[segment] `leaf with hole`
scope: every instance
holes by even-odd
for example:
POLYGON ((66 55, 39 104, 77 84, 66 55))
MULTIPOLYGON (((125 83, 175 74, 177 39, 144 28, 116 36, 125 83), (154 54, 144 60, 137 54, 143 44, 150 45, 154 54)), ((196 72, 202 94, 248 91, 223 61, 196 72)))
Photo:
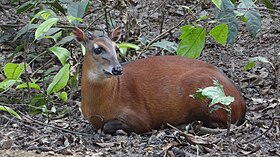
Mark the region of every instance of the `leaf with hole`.
POLYGON ((43 23, 39 25, 35 32, 35 39, 37 39, 45 34, 51 27, 57 23, 58 19, 59 18, 51 18, 47 20, 43 22, 43 23))
POLYGON ((214 107, 219 103, 223 105, 228 106, 233 102, 234 102, 234 97, 228 96, 226 96, 224 92, 223 87, 217 80, 213 80, 213 84, 214 86, 207 87, 202 89, 198 89, 194 95, 191 96, 196 99, 201 100, 206 99, 204 98, 211 100, 210 104, 207 106, 210 108, 214 107))
POLYGON ((220 24, 213 28, 209 33, 216 41, 224 46, 226 45, 228 33, 228 25, 223 23, 221 24, 220 24))
POLYGON ((51 83, 48 87, 47 90, 47 95, 48 95, 54 92, 56 93, 57 92, 66 86, 69 78, 69 69, 70 65, 69 64, 65 64, 54 77, 52 82, 51 83))

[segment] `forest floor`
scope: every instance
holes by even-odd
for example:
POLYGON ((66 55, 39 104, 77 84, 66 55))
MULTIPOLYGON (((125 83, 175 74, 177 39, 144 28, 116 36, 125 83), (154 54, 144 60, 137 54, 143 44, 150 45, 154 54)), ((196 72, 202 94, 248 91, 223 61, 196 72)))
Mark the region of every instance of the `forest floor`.
MULTIPOLYGON (((245 124, 232 128, 229 137, 225 136, 226 130, 216 129, 210 134, 194 123, 192 129, 187 133, 172 127, 167 127, 140 135, 133 133, 129 135, 122 133, 118 135, 107 135, 99 131, 95 131, 87 121, 83 119, 79 111, 80 97, 80 89, 66 105, 69 112, 63 116, 51 120, 41 115, 35 116, 29 115, 25 107, 13 106, 25 117, 23 121, 18 121, 2 111, 0 121, 0 156, 14 157, 35 156, 92 156, 96 157, 103 156, 280 156, 280 120, 274 118, 280 115, 280 111, 276 110, 278 94, 276 79, 279 79, 273 67, 279 67, 280 40, 280 21, 279 14, 274 21, 266 9, 261 9, 262 21, 261 29, 255 40, 250 36, 244 24, 240 23, 238 37, 235 43, 224 47, 215 43, 211 38, 207 36, 205 48, 199 60, 205 61, 218 67, 238 86, 246 101, 247 109, 245 124), (242 71, 250 57, 262 56, 267 58, 271 64, 257 63, 255 67, 248 71, 242 71)), ((127 9, 129 22, 135 19, 137 23, 132 24, 130 31, 134 36, 130 36, 131 40, 137 39, 141 35, 151 40, 155 39, 159 34, 166 32, 161 38, 170 41, 178 41, 179 34, 178 25, 184 17, 185 23, 194 21, 188 16, 184 16, 183 7, 194 8, 194 13, 198 15, 203 11, 213 14, 213 6, 202 8, 195 2, 164 0, 166 1, 157 1, 140 1, 131 8, 127 9)), ((18 25, 14 30, 18 30, 29 21, 25 16, 15 14, 15 6, 0 2, 3 7, 0 13, 0 23, 18 25)), ((13 52, 15 46, 8 41, 0 44, 2 50, 0 60, 4 60, 7 55, 13 52)), ((167 54, 169 52, 162 51, 148 50, 143 56, 167 54)), ((104 13, 100 12, 85 18, 86 23, 104 13)), ((127 56, 126 61, 135 59, 137 54, 127 56)), ((94 8, 101 4, 97 3, 90 6, 94 8)), ((104 25, 104 21, 96 24, 96 26, 104 25)), ((6 97, 11 98, 14 91, 6 97)))

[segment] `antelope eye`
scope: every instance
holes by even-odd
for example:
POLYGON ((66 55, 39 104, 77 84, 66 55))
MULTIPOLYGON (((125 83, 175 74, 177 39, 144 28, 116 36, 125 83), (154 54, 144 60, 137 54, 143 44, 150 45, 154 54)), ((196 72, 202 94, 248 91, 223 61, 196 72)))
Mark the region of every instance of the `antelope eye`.
POLYGON ((102 49, 100 48, 94 48, 93 51, 96 55, 97 53, 97 55, 102 53, 102 49))

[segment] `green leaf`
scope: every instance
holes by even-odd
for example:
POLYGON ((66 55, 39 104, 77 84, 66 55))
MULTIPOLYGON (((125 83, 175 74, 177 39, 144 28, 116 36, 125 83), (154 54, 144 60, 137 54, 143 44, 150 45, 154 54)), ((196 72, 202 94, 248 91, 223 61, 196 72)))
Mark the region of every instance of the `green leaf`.
POLYGON ((130 43, 123 42, 119 44, 117 44, 118 49, 119 48, 131 48, 137 50, 141 49, 140 48, 140 47, 134 44, 130 43))
POLYGON ((40 86, 33 82, 29 82, 27 83, 23 83, 17 86, 16 89, 19 89, 28 88, 28 87, 32 89, 38 89, 36 90, 40 91, 40 86))
POLYGON ((69 78, 69 69, 70 65, 69 64, 65 64, 59 71, 55 76, 51 84, 48 86, 47 91, 47 95, 48 95, 54 92, 56 93, 57 92, 66 86, 69 78))
POLYGON ((61 12, 64 16, 65 15, 65 11, 63 7, 62 6, 59 1, 55 1, 53 2, 46 1, 45 5, 46 4, 49 5, 61 12))
POLYGON ((151 46, 156 47, 158 47, 166 50, 170 52, 174 52, 176 51, 178 46, 175 42, 172 42, 164 40, 163 41, 157 42, 152 44, 151 46))
POLYGON ((261 17, 256 5, 251 1, 253 0, 241 0, 241 2, 238 6, 238 11, 244 14, 244 17, 246 18, 246 22, 247 30, 248 28, 250 34, 255 38, 257 34, 260 30, 261 24, 261 17))
POLYGON ((269 63, 269 62, 266 58, 261 56, 257 56, 257 57, 250 58, 248 62, 245 66, 243 70, 246 71, 253 68, 256 64, 257 61, 264 63, 269 63))
POLYGON ((61 93, 57 95, 63 102, 66 102, 68 100, 68 96, 66 92, 62 91, 64 92, 61 92, 61 93))
POLYGON ((0 105, 0 110, 7 112, 16 118, 20 120, 22 119, 20 115, 11 108, 6 106, 0 105))
POLYGON ((45 38, 50 38, 54 40, 56 42, 58 41, 56 40, 62 36, 62 31, 60 31, 58 32, 52 36, 45 36, 45 38))
POLYGON ((216 41, 224 46, 226 45, 227 38, 228 34, 228 25, 226 24, 220 24, 218 25, 212 29, 209 33, 216 41))
POLYGON ((74 38, 72 35, 71 36, 67 36, 61 39, 57 44, 58 45, 62 45, 73 40, 74 38))
POLYGON ((68 19, 69 23, 73 23, 74 21, 83 22, 83 19, 81 18, 76 17, 72 16, 67 16, 67 21, 68 19))
POLYGON ((19 14, 23 12, 27 11, 33 8, 35 4, 34 3, 33 1, 28 1, 26 2, 18 8, 16 9, 16 13, 19 14))
POLYGON ((212 1, 218 9, 221 9, 221 2, 222 4, 221 0, 212 0, 212 1))
POLYGON ((141 49, 140 48, 140 47, 134 44, 130 43, 123 42, 119 44, 117 44, 117 46, 119 49, 121 53, 121 54, 125 56, 127 52, 127 49, 130 48, 137 50, 141 49))
POLYGON ((24 71, 24 64, 23 64, 7 63, 4 67, 4 73, 7 78, 7 79, 11 79, 15 80, 19 79, 22 74, 24 71))
POLYGON ((237 36, 238 30, 238 22, 234 12, 234 6, 230 0, 221 0, 221 9, 216 11, 216 19, 220 21, 222 23, 224 23, 228 25, 228 33, 227 42, 231 44, 233 44, 237 36))
POLYGON ((13 80, 7 79, 1 82, 0 83, 0 91, 1 91, 5 90, 14 85, 17 81, 18 80, 13 80))
POLYGON ((81 43, 82 54, 85 55, 86 53, 86 49, 84 45, 82 44, 81 43))
MULTIPOLYGON (((204 46, 205 42, 206 32, 205 28, 201 27, 183 27, 187 29, 182 33, 183 34, 179 37, 182 39, 179 44, 177 51, 177 54, 183 56, 190 58, 195 58, 199 57, 202 50, 204 46)), ((182 32, 182 29, 180 29, 181 31, 182 32)))
MULTIPOLYGON (((74 2, 70 4, 67 5, 67 11, 68 15, 79 18, 82 18, 86 10, 89 0, 85 0, 78 2, 74 2)), ((80 23, 76 20, 72 22, 76 25, 80 23)))
POLYGON ((44 38, 56 38, 54 36, 50 36, 54 34, 55 36, 55 33, 60 33, 58 32, 62 29, 60 28, 51 28, 46 32, 43 34, 45 35, 40 37, 36 40, 40 40, 44 38))
POLYGON ((77 85, 78 75, 77 71, 76 70, 73 74, 73 76, 70 76, 69 83, 69 84, 71 88, 71 89, 75 87, 77 85))
POLYGON ((52 52, 57 56, 63 66, 64 65, 68 62, 67 61, 68 57, 69 59, 70 53, 67 49, 66 49, 62 47, 54 46, 48 49, 48 50, 52 52))
POLYGON ((275 16, 275 8, 276 8, 273 3, 269 0, 261 0, 263 4, 264 4, 266 8, 270 9, 269 12, 273 20, 276 20, 274 19, 278 16, 275 16))
POLYGON ((35 39, 37 39, 46 33, 53 25, 57 23, 58 19, 59 18, 51 18, 45 21, 41 24, 39 25, 35 32, 35 39))
POLYGON ((209 103, 209 108, 215 107, 215 105, 219 103, 223 105, 228 106, 234 101, 234 97, 228 96, 226 96, 223 90, 223 86, 216 80, 213 80, 213 82, 214 86, 207 87, 203 89, 198 89, 195 95, 201 95, 206 97, 211 100, 210 105, 209 103))

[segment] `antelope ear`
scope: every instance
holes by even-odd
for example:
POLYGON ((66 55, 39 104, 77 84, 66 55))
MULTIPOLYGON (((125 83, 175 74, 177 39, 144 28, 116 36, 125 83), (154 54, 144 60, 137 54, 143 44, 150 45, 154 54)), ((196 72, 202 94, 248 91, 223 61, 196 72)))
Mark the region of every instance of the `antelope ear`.
POLYGON ((80 29, 76 27, 73 29, 73 33, 75 37, 78 42, 85 42, 87 38, 86 37, 85 33, 80 29))
POLYGON ((114 29, 111 33, 109 37, 110 37, 111 40, 115 42, 119 40, 121 36, 122 30, 120 26, 118 26, 118 27, 114 29))

